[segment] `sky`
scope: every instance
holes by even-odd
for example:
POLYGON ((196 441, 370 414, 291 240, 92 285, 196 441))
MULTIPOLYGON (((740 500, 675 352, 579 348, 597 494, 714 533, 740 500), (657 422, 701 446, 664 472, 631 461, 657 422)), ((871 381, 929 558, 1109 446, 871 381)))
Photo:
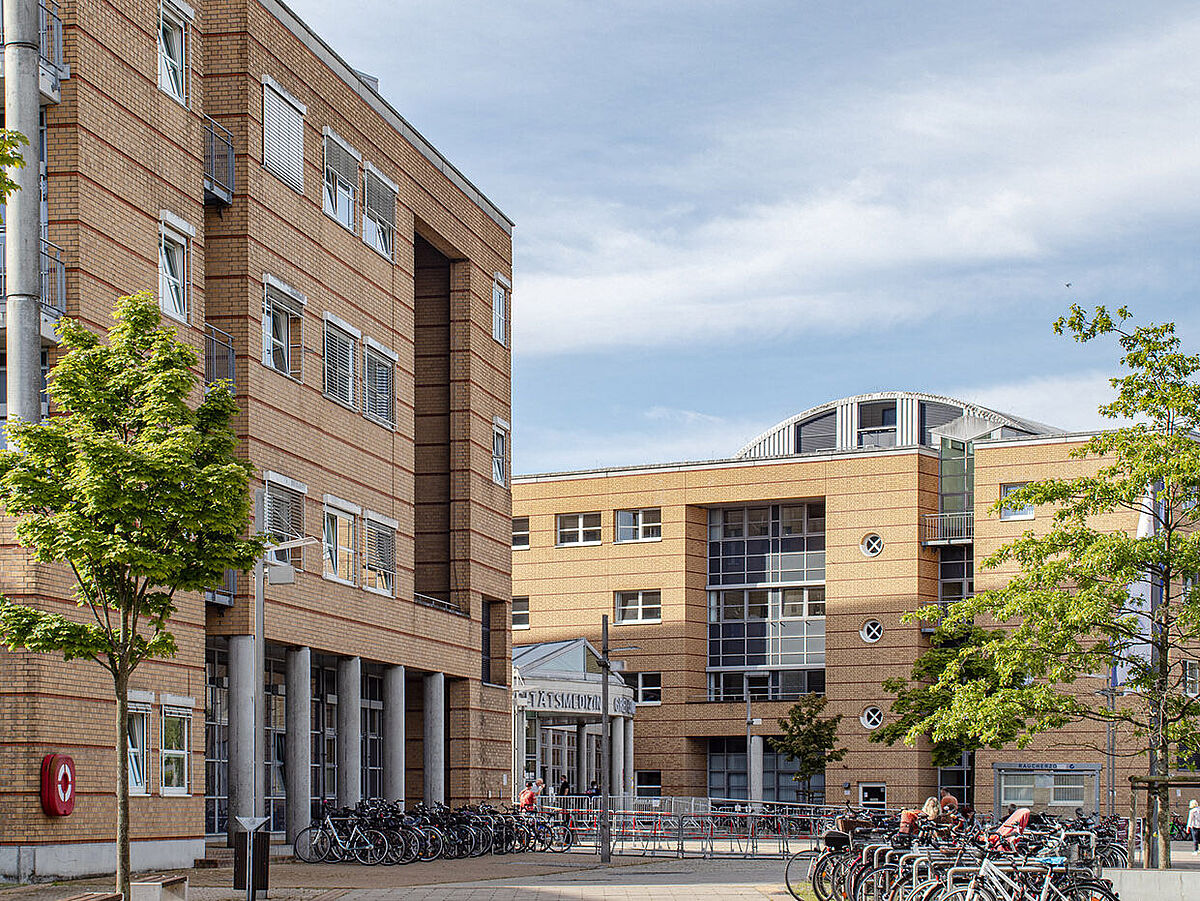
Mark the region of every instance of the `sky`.
POLYGON ((888 388, 946 394, 1076 431, 1096 427, 1119 353, 1112 341, 1081 345, 1054 335, 1050 325, 1072 305, 1129 305, 1139 322, 1174 320, 1186 347, 1200 348, 1200 127, 1200 6, 1183 2, 857 2, 511 0, 505 3, 458 0, 291 0, 292 7, 353 66, 380 78, 380 92, 514 222, 513 357, 513 470, 516 474, 726 457, 782 419, 835 398, 888 388))

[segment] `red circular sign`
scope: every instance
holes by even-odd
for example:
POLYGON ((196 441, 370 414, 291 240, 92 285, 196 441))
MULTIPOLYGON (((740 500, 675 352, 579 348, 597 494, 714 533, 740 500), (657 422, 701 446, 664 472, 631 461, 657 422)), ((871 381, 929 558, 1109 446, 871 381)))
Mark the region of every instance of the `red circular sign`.
POLYGON ((58 754, 48 754, 43 757, 41 767, 41 801, 44 812, 51 816, 66 816, 71 814, 75 804, 76 783, 75 764, 70 756, 58 754))

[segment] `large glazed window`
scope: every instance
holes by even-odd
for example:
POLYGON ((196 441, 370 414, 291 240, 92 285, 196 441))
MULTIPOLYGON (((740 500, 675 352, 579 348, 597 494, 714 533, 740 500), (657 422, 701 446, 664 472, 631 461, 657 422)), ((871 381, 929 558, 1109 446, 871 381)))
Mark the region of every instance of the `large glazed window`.
POLYGON ((165 707, 162 718, 161 747, 161 773, 160 792, 164 795, 187 795, 189 790, 189 747, 190 713, 165 707))
POLYGON ((601 539, 601 513, 560 514, 557 517, 557 545, 592 544, 599 543, 601 539))
MULTIPOLYGON (((272 543, 277 544, 304 537, 304 517, 303 512, 304 494, 289 485, 268 479, 266 483, 264 496, 266 532, 272 543)), ((278 563, 294 565, 299 569, 302 565, 302 546, 288 549, 273 551, 273 560, 278 563)))
POLYGON ((661 538, 661 513, 659 508, 647 508, 649 509, 619 510, 615 512, 615 541, 620 542, 627 542, 656 540, 661 538))
POLYGON ((130 794, 145 794, 149 793, 148 772, 149 707, 130 710, 128 717, 128 765, 130 794))
POLYGON ((759 585, 771 583, 823 581, 825 568, 825 508, 823 503, 809 502, 742 508, 722 508, 709 510, 709 585, 759 585))
POLYGON ((639 590, 615 592, 615 622, 619 624, 634 622, 660 622, 662 613, 661 592, 657 590, 639 590))
POLYGON ((353 584, 355 580, 356 517, 353 512, 326 505, 324 516, 323 545, 323 572, 326 577, 353 584))

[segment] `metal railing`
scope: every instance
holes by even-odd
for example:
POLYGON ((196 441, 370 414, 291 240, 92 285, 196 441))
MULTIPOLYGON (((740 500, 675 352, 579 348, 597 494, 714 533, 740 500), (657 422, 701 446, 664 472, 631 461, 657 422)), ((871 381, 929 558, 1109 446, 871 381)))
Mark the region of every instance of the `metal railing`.
POLYGON ((927 514, 922 519, 920 530, 920 542, 973 542, 974 528, 973 512, 957 512, 955 513, 927 514))
POLYGON ((232 389, 235 385, 235 354, 232 336, 225 332, 211 325, 207 325, 205 339, 205 382, 207 387, 220 380, 228 380, 232 389))
MULTIPOLYGON (((40 300, 45 313, 54 317, 60 316, 66 312, 66 276, 62 249, 46 240, 41 238, 40 259, 40 300)), ((2 309, 7 290, 5 255, 6 247, 6 232, 0 229, 0 307, 2 309)))
POLYGON ((227 569, 224 573, 224 577, 221 584, 205 591, 205 602, 225 606, 232 606, 237 590, 238 574, 237 570, 227 569))
POLYGON ((205 148, 204 181, 205 203, 231 204, 235 186, 235 160, 232 134, 209 116, 205 116, 204 130, 205 148))
MULTIPOLYGON (((54 80, 54 89, 58 91, 59 83, 65 72, 63 49, 63 28, 57 2, 50 1, 39 4, 39 55, 42 62, 52 73, 54 80)), ((0 43, 3 39, 3 28, 0 22, 0 43)))
POLYGON ((450 602, 431 596, 419 593, 414 593, 414 599, 416 603, 428 607, 461 616, 467 616, 468 614, 458 606, 450 602))

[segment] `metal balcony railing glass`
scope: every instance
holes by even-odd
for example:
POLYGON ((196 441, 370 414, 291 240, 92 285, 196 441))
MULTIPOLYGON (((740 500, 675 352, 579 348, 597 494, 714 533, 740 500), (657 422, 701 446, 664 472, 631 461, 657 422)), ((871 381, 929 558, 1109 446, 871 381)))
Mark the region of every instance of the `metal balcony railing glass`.
MULTIPOLYGON (((43 238, 41 242, 40 289, 40 298, 44 313, 57 318, 66 312, 66 280, 62 249, 43 238)), ((6 232, 0 229, 0 310, 8 293, 5 266, 6 232)))

